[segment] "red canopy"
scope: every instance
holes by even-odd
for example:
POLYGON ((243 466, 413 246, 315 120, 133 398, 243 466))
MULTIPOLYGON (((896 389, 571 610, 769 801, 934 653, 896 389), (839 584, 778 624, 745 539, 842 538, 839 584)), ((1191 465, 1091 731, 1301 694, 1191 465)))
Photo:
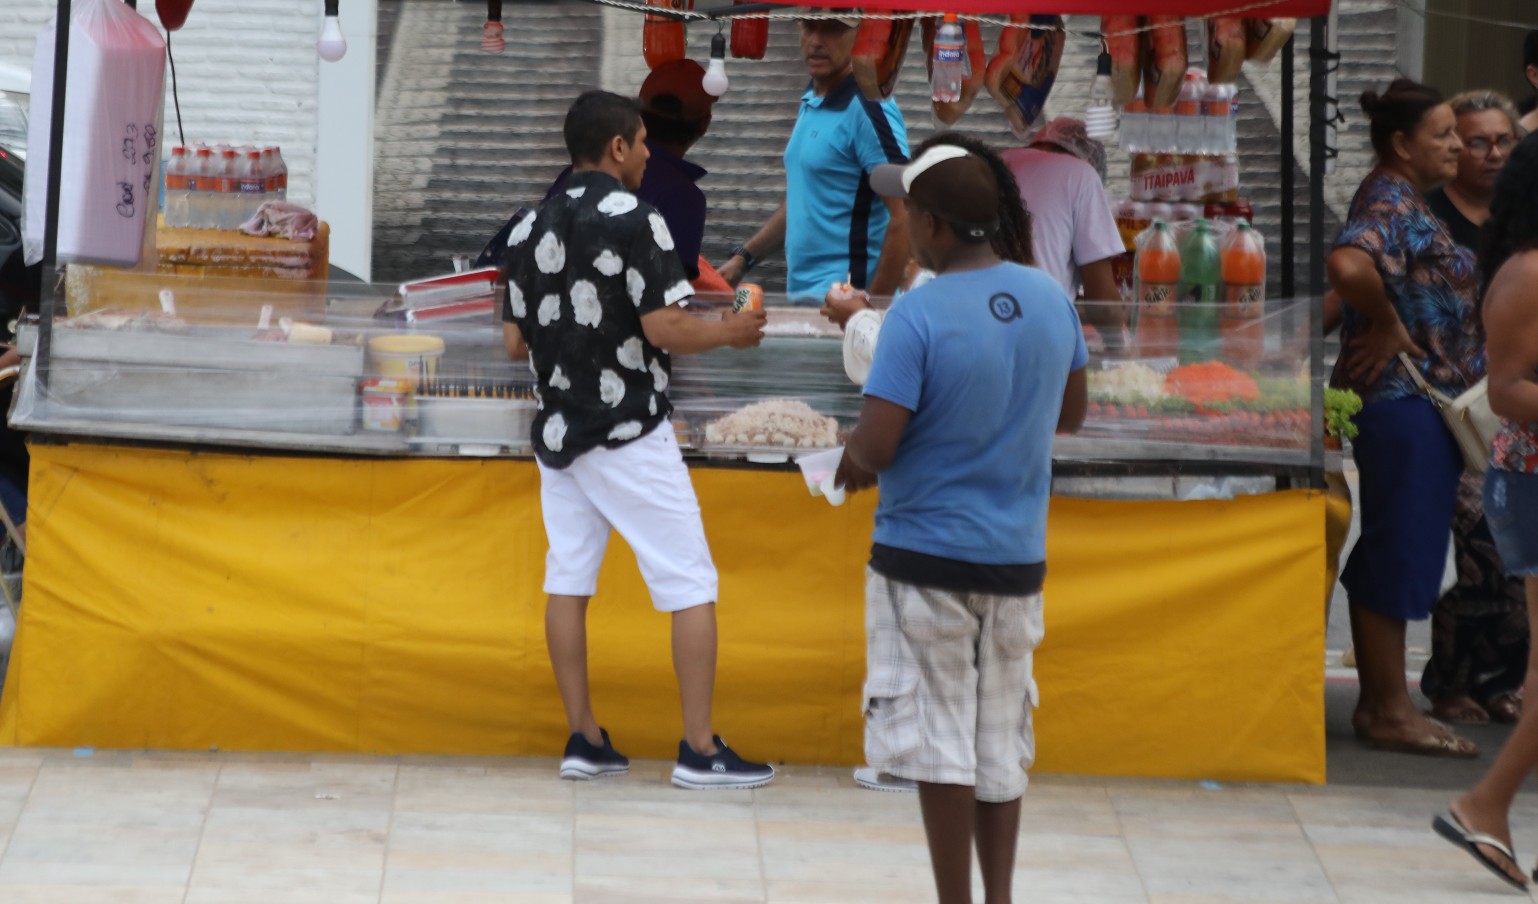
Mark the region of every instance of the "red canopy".
MULTIPOLYGON (((899 11, 950 12, 979 14, 1038 13, 1103 15, 1114 14, 1211 16, 1239 8, 1251 7, 1261 0, 1025 0, 902 0, 819 0, 815 3, 797 4, 899 11)), ((1276 0, 1258 7, 1244 9, 1239 15, 1246 17, 1310 17, 1328 14, 1331 0, 1276 0)))

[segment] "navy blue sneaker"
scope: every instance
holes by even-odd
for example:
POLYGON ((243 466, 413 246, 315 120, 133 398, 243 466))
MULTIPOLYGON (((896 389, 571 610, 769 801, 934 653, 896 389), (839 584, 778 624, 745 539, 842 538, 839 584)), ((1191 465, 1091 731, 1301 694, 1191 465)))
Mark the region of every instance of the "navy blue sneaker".
POLYGON ((629 759, 614 749, 605 729, 600 728, 603 746, 593 745, 580 733, 574 733, 568 741, 564 751, 559 774, 562 779, 587 780, 603 776, 624 774, 629 769, 629 759))
POLYGON ((708 756, 695 752, 685 740, 680 742, 678 759, 670 780, 677 787, 694 790, 721 789, 750 789, 768 784, 775 775, 774 767, 765 764, 746 761, 729 748, 719 736, 712 736, 718 751, 715 755, 708 756))

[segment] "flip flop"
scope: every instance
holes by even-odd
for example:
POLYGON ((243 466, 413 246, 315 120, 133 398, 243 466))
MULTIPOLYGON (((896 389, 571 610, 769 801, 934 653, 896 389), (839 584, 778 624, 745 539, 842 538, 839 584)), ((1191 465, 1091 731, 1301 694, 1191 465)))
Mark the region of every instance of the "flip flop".
POLYGON ((1373 749, 1432 757, 1463 759, 1477 758, 1479 754, 1477 747, 1467 740, 1449 732, 1445 735, 1429 734, 1414 740, 1390 739, 1366 739, 1366 743, 1373 749))
POLYGON ((1505 843, 1489 835, 1468 831, 1450 810, 1445 818, 1438 816, 1433 818, 1432 827, 1436 833, 1450 842, 1462 848, 1490 871, 1511 886, 1523 892, 1527 891, 1527 883, 1510 875, 1493 859, 1479 849, 1479 845, 1491 847, 1504 856, 1515 866, 1517 862, 1514 854, 1505 843))

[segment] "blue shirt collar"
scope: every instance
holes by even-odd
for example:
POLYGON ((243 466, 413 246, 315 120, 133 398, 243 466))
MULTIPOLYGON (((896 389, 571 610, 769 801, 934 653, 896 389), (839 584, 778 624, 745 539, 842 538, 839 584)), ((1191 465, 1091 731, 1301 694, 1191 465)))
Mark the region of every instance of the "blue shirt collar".
POLYGON ((820 97, 815 94, 815 83, 809 82, 802 98, 803 105, 838 110, 846 108, 859 92, 858 84, 852 71, 845 79, 825 95, 820 97))

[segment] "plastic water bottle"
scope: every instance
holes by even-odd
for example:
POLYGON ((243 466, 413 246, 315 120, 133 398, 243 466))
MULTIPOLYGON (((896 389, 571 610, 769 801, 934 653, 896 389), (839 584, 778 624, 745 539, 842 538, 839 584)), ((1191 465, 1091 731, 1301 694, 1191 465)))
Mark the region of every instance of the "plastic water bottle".
POLYGON ((227 147, 222 150, 217 166, 217 174, 216 229, 232 230, 238 227, 240 223, 241 204, 238 181, 240 160, 234 148, 227 147))
POLYGON ((942 24, 936 33, 933 45, 933 56, 931 80, 932 100, 939 103, 952 103, 960 101, 962 86, 969 73, 965 35, 955 13, 946 13, 942 24))
POLYGON ((268 200, 286 201, 288 178, 288 169, 282 155, 280 147, 271 145, 263 150, 264 167, 267 181, 266 196, 268 200))
POLYGON ((1178 149, 1176 119, 1173 106, 1162 108, 1152 108, 1148 110, 1145 151, 1160 153, 1176 153, 1178 149))
POLYGON ((185 146, 176 146, 172 148, 171 157, 165 168, 164 176, 165 192, 164 213, 166 225, 173 228, 185 228, 190 224, 189 175, 190 163, 185 146))
POLYGON ((1142 98, 1138 97, 1126 104, 1122 111, 1120 120, 1119 139, 1121 148, 1129 154, 1143 153, 1151 149, 1148 137, 1148 123, 1149 115, 1146 103, 1142 98))
POLYGON ((210 148, 201 146, 196 148, 195 154, 188 167, 188 210, 187 227, 198 229, 215 229, 216 218, 214 205, 217 197, 217 168, 210 148))
POLYGON ((246 151, 237 171, 237 184, 240 202, 240 220, 234 225, 239 226, 254 216, 265 200, 267 179, 262 163, 262 152, 253 148, 246 151))
POLYGON ((1206 119, 1203 115, 1203 99, 1207 86, 1205 75, 1199 70, 1193 68, 1187 71, 1174 107, 1175 133, 1174 151, 1185 154, 1198 154, 1204 152, 1206 119))
POLYGON ((1204 141, 1203 152, 1213 155, 1233 154, 1237 145, 1236 139, 1235 100, 1237 89, 1234 84, 1209 84, 1203 96, 1204 141))

